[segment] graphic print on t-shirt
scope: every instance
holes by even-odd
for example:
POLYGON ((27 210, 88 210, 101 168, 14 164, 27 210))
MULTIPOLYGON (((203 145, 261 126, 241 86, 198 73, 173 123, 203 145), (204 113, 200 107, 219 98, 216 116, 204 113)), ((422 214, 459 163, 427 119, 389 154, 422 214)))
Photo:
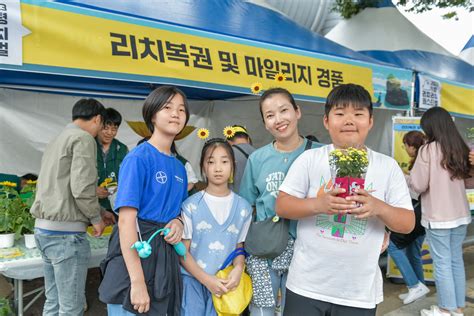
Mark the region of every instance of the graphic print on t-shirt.
MULTIPOLYGON (((320 237, 346 243, 351 243, 358 244, 360 239, 365 233, 367 226, 367 219, 357 219, 349 214, 341 214, 331 215, 324 214, 316 216, 315 224, 317 228, 317 232, 320 237)), ((319 191, 318 189, 317 197, 332 189, 333 186, 331 178, 326 182, 323 176, 321 178, 319 191)), ((367 190, 371 190, 372 184, 367 187, 367 190)))
POLYGON ((266 183, 266 191, 269 192, 276 200, 279 191, 279 187, 280 187, 285 177, 285 173, 280 171, 276 172, 274 172, 269 174, 265 179, 266 183))

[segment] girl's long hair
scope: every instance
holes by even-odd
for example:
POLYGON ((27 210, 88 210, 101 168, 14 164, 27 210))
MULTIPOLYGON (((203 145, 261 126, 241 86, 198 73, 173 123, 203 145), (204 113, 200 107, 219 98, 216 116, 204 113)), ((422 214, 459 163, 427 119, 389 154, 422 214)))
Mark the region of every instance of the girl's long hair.
POLYGON ((413 146, 415 149, 415 154, 413 158, 412 156, 409 165, 408 170, 412 169, 419 151, 420 147, 425 144, 426 140, 425 136, 422 132, 418 131, 411 131, 407 133, 406 133, 403 138, 403 143, 409 146, 413 146))
POLYGON ((429 144, 435 142, 439 144, 442 154, 441 166, 451 174, 451 180, 458 179, 464 179, 469 177, 470 166, 468 156, 469 158, 469 149, 457 129, 449 112, 442 108, 438 107, 434 107, 425 112, 421 119, 421 126, 427 137, 427 143, 429 144))

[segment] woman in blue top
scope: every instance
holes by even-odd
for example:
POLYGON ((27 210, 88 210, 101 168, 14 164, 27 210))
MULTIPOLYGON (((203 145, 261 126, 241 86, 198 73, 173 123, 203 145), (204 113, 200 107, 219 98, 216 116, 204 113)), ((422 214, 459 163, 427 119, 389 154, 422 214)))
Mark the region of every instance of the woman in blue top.
POLYGON ((107 256, 101 266, 104 277, 99 289, 100 300, 108 304, 108 315, 134 315, 138 313, 145 315, 180 315, 182 287, 178 256, 171 246, 181 241, 183 225, 180 215, 180 205, 187 196, 187 181, 185 168, 171 153, 170 148, 175 137, 185 126, 189 117, 187 99, 183 92, 174 87, 163 86, 150 93, 145 102, 142 110, 144 119, 152 135, 150 139, 138 146, 127 155, 121 166, 121 177, 114 209, 119 215, 119 220, 112 233, 107 256), (166 237, 158 236, 151 241, 152 253, 148 258, 142 259, 138 256, 137 251, 130 248, 139 239, 146 240, 157 230, 164 227, 171 229, 166 237))
POLYGON ((184 292, 182 306, 182 316, 212 316, 217 315, 212 302, 212 294, 219 296, 233 290, 238 286, 244 267, 244 258, 242 254, 233 259, 233 268, 227 279, 218 279, 215 275, 230 254, 238 248, 242 247, 251 220, 251 208, 247 201, 229 189, 229 181, 235 169, 233 149, 225 139, 214 138, 206 142, 203 148, 200 163, 202 173, 207 183, 206 189, 191 196, 183 203, 182 212, 185 223, 183 242, 189 251, 185 260, 181 259, 181 263, 183 267, 183 280, 184 292))
MULTIPOLYGON (((239 192, 256 209, 256 220, 260 221, 275 216, 275 203, 279 188, 284 179, 289 168, 294 160, 306 149, 320 146, 320 144, 311 142, 299 134, 298 127, 298 122, 301 117, 301 111, 290 92, 282 88, 274 88, 266 91, 260 98, 260 110, 265 128, 274 136, 274 141, 252 153, 247 162, 239 192)), ((250 256, 247 262, 249 274, 252 278, 253 289, 253 296, 250 311, 252 315, 274 315, 277 304, 278 291, 282 291, 280 309, 283 310, 285 300, 286 280, 289 265, 292 256, 293 242, 296 236, 296 222, 291 222, 289 243, 286 251, 272 261, 262 258, 250 256)))

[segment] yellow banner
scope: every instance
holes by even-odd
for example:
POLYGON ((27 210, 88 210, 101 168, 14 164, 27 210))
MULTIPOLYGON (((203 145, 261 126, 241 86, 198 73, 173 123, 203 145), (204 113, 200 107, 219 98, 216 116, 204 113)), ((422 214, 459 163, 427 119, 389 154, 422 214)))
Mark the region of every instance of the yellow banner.
POLYGON ((225 90, 226 86, 240 87, 247 91, 253 83, 260 82, 265 90, 274 86, 285 87, 295 94, 319 98, 325 98, 332 88, 342 83, 356 83, 362 85, 373 95, 372 70, 371 66, 360 66, 347 63, 306 56, 309 53, 291 53, 260 47, 256 47, 257 43, 242 44, 229 37, 229 41, 196 35, 190 31, 179 32, 154 25, 146 26, 75 13, 23 3, 21 7, 23 25, 33 33, 23 38, 23 64, 50 66, 137 76, 135 80, 142 81, 148 77, 162 78, 161 82, 181 80, 189 86, 193 86, 193 82, 201 82, 213 84, 225 90), (285 82, 276 82, 274 78, 280 72, 286 76, 285 82))
POLYGON ((404 147, 403 140, 404 135, 408 132, 414 130, 421 130, 420 123, 420 117, 393 117, 392 148, 392 155, 397 162, 403 170, 403 171, 407 173, 410 160, 411 160, 404 147))
POLYGON ((474 117, 474 87, 469 88, 457 85, 450 84, 446 82, 442 82, 441 89, 441 106, 448 111, 466 116, 474 117))

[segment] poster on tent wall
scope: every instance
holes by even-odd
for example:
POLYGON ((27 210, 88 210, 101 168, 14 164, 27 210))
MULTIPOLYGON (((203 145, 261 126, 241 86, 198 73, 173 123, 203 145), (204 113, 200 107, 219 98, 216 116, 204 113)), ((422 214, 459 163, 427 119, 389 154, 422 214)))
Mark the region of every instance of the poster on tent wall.
POLYGON ((3 63, 0 68, 12 70, 72 75, 76 76, 169 84, 250 94, 252 85, 259 83, 259 91, 276 86, 287 88, 300 100, 323 101, 332 88, 343 83, 356 83, 365 87, 372 95, 376 107, 392 108, 398 110, 409 109, 412 76, 410 71, 331 56, 223 35, 146 19, 91 9, 72 2, 67 3, 29 0, 21 0, 21 22, 31 33, 23 38, 23 53, 22 66, 3 63))
POLYGON ((450 112, 454 115, 469 118, 474 118, 474 86, 431 76, 419 74, 418 76, 420 85, 419 107, 422 109, 427 109, 434 106, 441 106, 450 112))
MULTIPOLYGON (((407 132, 415 130, 421 131, 420 122, 421 117, 392 117, 392 155, 404 172, 408 172, 408 168, 410 159, 404 148, 403 141, 403 137, 407 132)), ((426 281, 434 281, 432 259, 429 252, 429 247, 425 240, 422 247, 422 257, 424 276, 426 281)), ((394 278, 403 278, 398 268, 391 257, 388 255, 387 272, 387 277, 394 278)))

